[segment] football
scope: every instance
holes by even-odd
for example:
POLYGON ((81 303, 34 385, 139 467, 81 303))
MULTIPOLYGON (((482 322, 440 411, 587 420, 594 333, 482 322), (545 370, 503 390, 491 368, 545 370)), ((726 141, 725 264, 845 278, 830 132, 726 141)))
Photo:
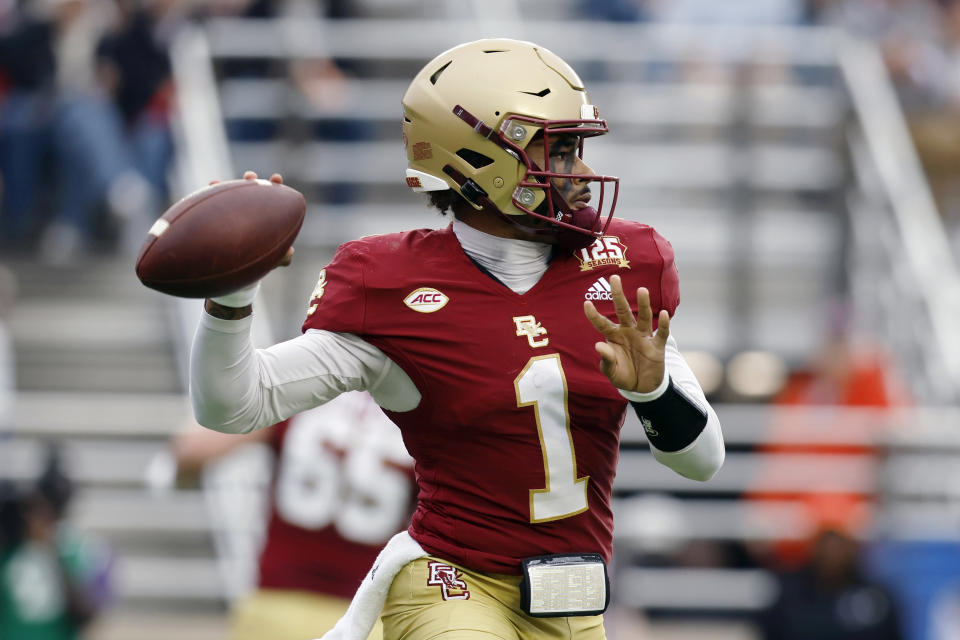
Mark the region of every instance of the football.
POLYGON ((302 194, 287 186, 260 179, 240 179, 216 183, 188 195, 170 207, 152 226, 137 258, 136 272, 143 285, 169 295, 192 298, 208 298, 227 294, 256 282, 278 265, 296 238, 305 217, 305 200, 302 194))

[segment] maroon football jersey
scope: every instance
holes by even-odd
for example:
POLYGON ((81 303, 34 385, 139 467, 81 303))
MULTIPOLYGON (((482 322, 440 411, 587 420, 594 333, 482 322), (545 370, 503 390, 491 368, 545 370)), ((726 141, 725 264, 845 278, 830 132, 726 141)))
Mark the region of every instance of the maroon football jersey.
POLYGON ((592 300, 600 311, 615 320, 608 277, 619 274, 633 306, 637 287, 649 288, 654 315, 664 308, 672 315, 679 301, 678 278, 670 245, 649 226, 615 219, 605 237, 584 250, 555 255, 541 280, 525 294, 517 294, 482 271, 463 251, 451 227, 370 237, 344 244, 321 274, 304 327, 356 334, 382 350, 410 376, 423 398, 411 412, 386 412, 399 427, 415 464, 419 501, 409 531, 428 553, 479 571, 518 574, 522 558, 550 553, 600 552, 609 560, 612 548, 612 514, 609 502, 618 458, 619 434, 627 403, 598 368, 599 358, 593 345, 601 338, 582 312, 583 300, 592 300))
POLYGON ((347 598, 351 598, 385 542, 409 523, 413 493, 412 461, 404 449, 399 433, 367 393, 347 393, 322 406, 298 415, 273 427, 269 442, 276 454, 271 511, 260 561, 259 585, 264 588, 303 590, 347 598))

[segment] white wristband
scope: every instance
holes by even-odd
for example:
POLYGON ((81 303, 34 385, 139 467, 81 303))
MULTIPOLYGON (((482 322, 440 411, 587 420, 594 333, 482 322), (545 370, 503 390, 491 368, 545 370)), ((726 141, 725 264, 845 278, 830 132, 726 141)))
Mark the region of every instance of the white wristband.
POLYGON ((638 392, 618 389, 619 393, 630 402, 647 402, 655 400, 661 397, 666 391, 670 382, 670 378, 669 371, 665 370, 663 379, 660 385, 655 389, 649 392, 638 392))
POLYGON ((259 281, 242 289, 214 298, 210 298, 213 302, 226 307, 235 308, 241 308, 252 304, 256 296, 259 286, 259 281))

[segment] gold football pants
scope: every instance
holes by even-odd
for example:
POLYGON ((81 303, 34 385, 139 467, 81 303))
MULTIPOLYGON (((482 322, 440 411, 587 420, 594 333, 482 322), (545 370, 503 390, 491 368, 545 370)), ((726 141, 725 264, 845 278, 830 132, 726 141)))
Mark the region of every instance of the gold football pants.
POLYGON ((405 566, 394 579, 383 610, 384 640, 605 640, 602 615, 550 618, 535 618, 524 613, 521 608, 519 587, 521 576, 481 573, 458 567, 432 557, 426 557, 414 561, 405 566))

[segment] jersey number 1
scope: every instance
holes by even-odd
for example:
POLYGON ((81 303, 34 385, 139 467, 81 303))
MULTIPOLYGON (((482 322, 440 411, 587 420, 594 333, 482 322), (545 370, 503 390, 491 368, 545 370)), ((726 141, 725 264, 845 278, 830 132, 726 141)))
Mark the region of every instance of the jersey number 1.
POLYGON ((587 510, 587 486, 589 477, 578 478, 575 452, 570 431, 566 381, 558 353, 531 358, 514 382, 519 407, 532 405, 534 409, 543 458, 546 488, 530 490, 530 506, 531 522, 544 522, 566 518, 587 510))

